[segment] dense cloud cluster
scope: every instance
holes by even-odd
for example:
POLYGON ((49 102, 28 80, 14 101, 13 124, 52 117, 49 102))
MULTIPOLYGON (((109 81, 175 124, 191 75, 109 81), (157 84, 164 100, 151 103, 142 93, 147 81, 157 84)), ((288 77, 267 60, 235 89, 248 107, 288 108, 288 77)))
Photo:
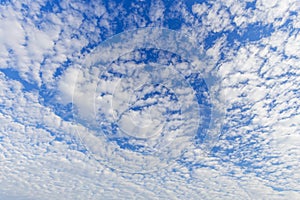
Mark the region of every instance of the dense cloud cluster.
POLYGON ((270 0, 242 1, 170 1, 166 0, 140 1, 28 1, 0 0, 0 194, 0 199, 193 199, 300 199, 300 123, 299 103, 300 73, 300 16, 300 4, 297 0, 277 1, 270 0))

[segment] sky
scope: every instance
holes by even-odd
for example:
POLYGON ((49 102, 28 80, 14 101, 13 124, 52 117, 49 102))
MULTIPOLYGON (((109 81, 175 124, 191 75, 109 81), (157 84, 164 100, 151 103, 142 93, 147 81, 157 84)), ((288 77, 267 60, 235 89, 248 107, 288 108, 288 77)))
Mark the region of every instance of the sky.
POLYGON ((198 0, 158 0, 58 1, 28 1, 0 0, 0 199, 6 200, 65 199, 300 199, 300 113, 299 109, 300 87, 300 11, 300 2, 296 0, 212 1, 198 0))

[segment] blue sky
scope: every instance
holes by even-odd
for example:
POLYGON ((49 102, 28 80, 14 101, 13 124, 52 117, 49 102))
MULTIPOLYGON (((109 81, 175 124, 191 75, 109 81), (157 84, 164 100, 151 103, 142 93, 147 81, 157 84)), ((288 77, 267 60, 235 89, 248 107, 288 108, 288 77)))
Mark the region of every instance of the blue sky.
POLYGON ((299 93, 300 33, 300 5, 297 0, 197 1, 166 0, 114 1, 47 1, 41 0, 33 1, 0 1, 0 199, 203 199, 300 199, 300 193, 300 134, 299 93))

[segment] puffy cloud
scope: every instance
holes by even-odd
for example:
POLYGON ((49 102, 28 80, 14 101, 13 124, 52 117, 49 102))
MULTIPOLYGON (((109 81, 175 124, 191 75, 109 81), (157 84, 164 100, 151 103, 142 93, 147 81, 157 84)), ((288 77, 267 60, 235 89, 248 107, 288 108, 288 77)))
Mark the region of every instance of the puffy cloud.
POLYGON ((299 198, 299 192, 299 82, 299 23, 300 4, 296 1, 223 1, 219 0, 189 5, 179 1, 169 4, 164 1, 151 1, 148 6, 145 1, 134 4, 117 4, 113 2, 93 2, 87 3, 68 1, 58 3, 37 1, 28 4, 17 2, 0 3, 0 180, 0 199, 7 199, 97 199, 101 198, 134 199, 231 199, 299 198), (127 133, 125 138, 115 133, 114 124, 117 120, 121 129, 127 133), (124 29, 146 27, 152 28, 128 31, 103 41, 124 29), (150 55, 138 51, 149 48, 159 49, 150 55), (210 122, 200 113, 211 112, 210 122), (199 130, 207 130, 207 134, 195 137, 199 130), (162 129, 168 131, 160 135, 153 135, 154 130, 160 133, 162 129), (169 25, 178 32, 160 28, 169 25), (158 71, 151 71, 146 65, 154 65, 158 71), (199 83, 201 79, 194 74, 201 76, 205 82, 199 83), (106 135, 100 132, 107 128, 106 135), (172 115, 165 114, 172 109, 172 115), (154 60, 146 62, 148 57, 154 60))

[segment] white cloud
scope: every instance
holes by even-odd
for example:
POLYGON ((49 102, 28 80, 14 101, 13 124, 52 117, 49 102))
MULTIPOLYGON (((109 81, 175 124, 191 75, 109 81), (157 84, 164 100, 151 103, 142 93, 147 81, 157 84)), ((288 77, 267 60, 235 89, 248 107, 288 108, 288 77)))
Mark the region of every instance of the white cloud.
POLYGON ((164 19, 164 15, 165 9, 162 1, 160 0, 156 0, 158 1, 151 1, 151 6, 149 14, 149 18, 150 17, 152 22, 156 22, 157 24, 157 21, 162 20, 164 19))
MULTIPOLYGON (((54 13, 43 13, 43 19, 39 18, 40 9, 45 2, 31 2, 28 11, 21 11, 22 5, 18 2, 6 5, 0 5, 0 68, 11 67, 18 72, 23 80, 12 80, 9 74, 0 71, 0 199, 83 199, 112 199, 198 199, 199 195, 203 199, 258 199, 299 198, 299 105, 299 48, 295 44, 299 43, 299 33, 291 28, 299 28, 299 17, 290 15, 290 11, 299 12, 299 3, 295 1, 264 1, 260 0, 255 3, 258 8, 245 10, 246 2, 221 1, 211 2, 211 8, 198 4, 192 5, 193 16, 180 2, 172 7, 172 13, 181 13, 183 18, 193 25, 183 25, 182 32, 193 32, 190 42, 182 43, 188 38, 165 32, 168 37, 160 37, 158 29, 142 30, 136 35, 127 32, 124 38, 113 38, 122 41, 122 45, 115 43, 111 47, 96 49, 89 56, 81 55, 80 51, 90 43, 95 44, 101 41, 99 35, 106 31, 95 25, 100 24, 107 28, 107 35, 113 34, 111 23, 118 14, 121 6, 117 4, 112 14, 100 3, 93 3, 89 6, 83 3, 61 2, 62 11, 54 13), (136 123, 145 123, 144 117, 154 123, 149 125, 155 129, 163 123, 165 109, 179 106, 185 111, 185 115, 174 114, 169 126, 182 127, 157 140, 149 140, 147 150, 157 150, 156 154, 146 157, 128 149, 120 149, 116 142, 109 142, 98 134, 97 130, 90 130, 91 126, 98 127, 94 104, 97 104, 108 120, 113 120, 111 101, 118 78, 98 81, 105 68, 97 68, 121 57, 126 61, 133 57, 131 53, 135 48, 154 47, 173 52, 192 60, 193 68, 187 62, 168 66, 177 70, 166 70, 156 74, 166 87, 172 88, 181 104, 172 103, 165 98, 148 98, 148 101, 139 101, 137 105, 159 102, 160 106, 150 109, 151 118, 141 112, 128 113, 123 122, 130 119, 133 126, 129 127, 127 122, 122 125, 128 129, 137 128, 136 123), (213 119, 213 125, 224 123, 228 127, 219 138, 218 128, 209 127, 214 135, 209 135, 204 144, 195 145, 193 139, 197 121, 197 111, 189 112, 190 106, 196 106, 194 93, 187 83, 179 84, 170 80, 183 80, 178 71, 185 75, 201 71, 207 80, 215 110, 228 109, 226 119, 213 119), (273 25, 274 32, 256 42, 229 44, 227 33, 217 40, 207 52, 207 60, 193 59, 204 51, 199 46, 210 32, 230 31, 236 28, 241 29, 254 22, 273 25), (36 90, 24 91, 24 81, 40 85, 45 84, 46 88, 56 96, 49 103, 65 104, 73 102, 79 110, 78 121, 72 122, 65 120, 55 112, 55 107, 43 104, 42 98, 36 90), (138 172, 150 169, 154 172, 143 174, 125 173, 121 170, 138 172), (280 28, 287 20, 293 20, 288 27, 280 28), (71 60, 70 66, 63 68, 63 64, 67 59, 71 60), (94 98, 95 92, 102 92, 106 95, 94 98), (61 76, 54 77, 57 69, 61 69, 61 76), (79 141, 80 139, 89 146, 84 147, 79 141), (91 19, 84 19, 83 13, 87 14, 91 19), (211 152, 209 147, 220 148, 211 152), (196 52, 194 46, 202 50, 196 52), (94 16, 100 17, 99 22, 94 16), (183 136, 182 130, 187 130, 183 136), (212 75, 218 78, 213 80, 212 75)), ((127 109, 128 88, 141 85, 133 77, 119 89, 115 110, 120 113, 127 109)), ((151 4, 150 18, 158 27, 166 18, 166 10, 161 2, 151 4)), ((140 7, 126 19, 119 19, 130 27, 138 27, 147 25, 144 17, 138 14, 140 7)), ((129 66, 138 65, 132 61, 119 70, 128 74, 129 66)), ((136 146, 144 143, 138 140, 132 140, 129 144, 136 146)), ((160 65, 165 65, 165 55, 161 55, 160 65)), ((140 78, 147 80, 151 77, 143 74, 140 78)), ((145 137, 152 133, 147 129, 145 137)), ((140 55, 136 55, 135 59, 141 59, 140 55)), ((138 97, 131 97, 137 101, 138 97)))
POLYGON ((194 4, 192 7, 192 11, 196 14, 200 16, 206 12, 208 8, 206 5, 207 4, 194 4))
POLYGON ((286 45, 285 50, 286 55, 289 56, 295 56, 299 58, 300 47, 294 44, 296 44, 300 42, 300 34, 296 34, 298 35, 294 35, 294 36, 289 38, 286 45))

